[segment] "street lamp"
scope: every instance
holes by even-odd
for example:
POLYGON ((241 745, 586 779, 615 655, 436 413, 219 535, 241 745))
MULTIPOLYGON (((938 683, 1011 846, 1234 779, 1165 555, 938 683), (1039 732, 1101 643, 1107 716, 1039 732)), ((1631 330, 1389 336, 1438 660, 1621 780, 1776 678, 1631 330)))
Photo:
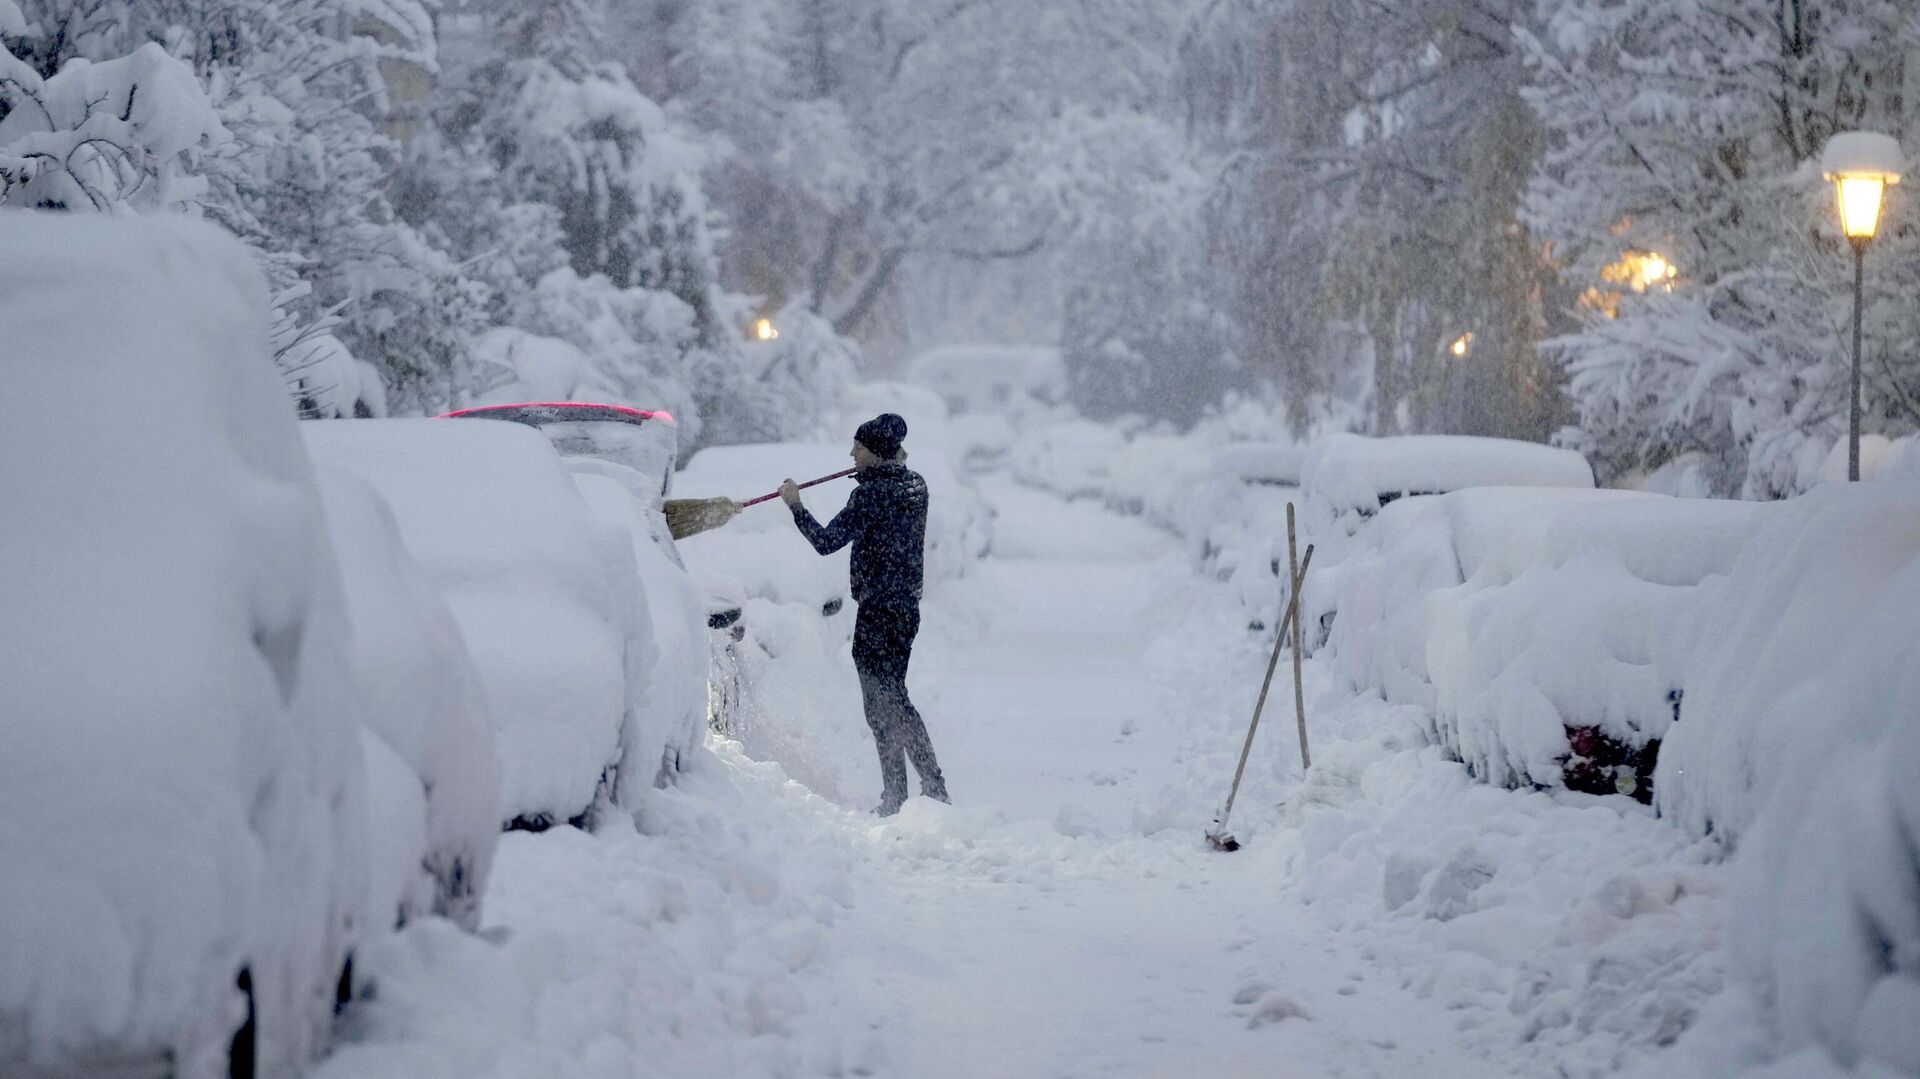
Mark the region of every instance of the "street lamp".
POLYGON ((1843 231, 1853 247, 1855 257, 1853 343, 1849 409, 1848 481, 1859 480, 1859 443, 1860 439, 1864 254, 1877 229, 1885 188, 1899 182, 1904 159, 1896 140, 1884 134, 1858 131, 1838 133, 1830 138, 1821 157, 1825 177, 1835 183, 1838 208, 1843 231))
POLYGON ((767 341, 778 339, 779 333, 769 318, 758 318, 754 324, 753 333, 756 340, 767 341))

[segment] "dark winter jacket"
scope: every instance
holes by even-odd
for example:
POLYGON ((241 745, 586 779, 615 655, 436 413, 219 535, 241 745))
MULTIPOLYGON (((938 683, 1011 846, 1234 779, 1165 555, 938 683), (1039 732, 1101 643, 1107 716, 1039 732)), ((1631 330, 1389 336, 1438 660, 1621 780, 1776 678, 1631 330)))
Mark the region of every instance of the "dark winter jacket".
POLYGON ((850 587, 854 600, 863 605, 902 607, 917 605, 922 593, 928 491, 922 477, 898 462, 884 462, 855 475, 858 485, 843 510, 823 527, 803 505, 793 507, 796 526, 820 554, 828 555, 851 543, 850 587))

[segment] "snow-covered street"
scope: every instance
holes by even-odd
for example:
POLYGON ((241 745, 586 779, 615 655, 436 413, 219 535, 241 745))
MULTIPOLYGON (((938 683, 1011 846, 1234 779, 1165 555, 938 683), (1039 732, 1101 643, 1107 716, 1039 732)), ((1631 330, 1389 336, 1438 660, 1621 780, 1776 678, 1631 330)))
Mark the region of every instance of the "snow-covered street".
POLYGON ((324 1074, 348 1075, 1461 1076, 1606 1073, 1631 1060, 1665 1008, 1678 1023, 1718 984, 1717 958, 1694 938, 1711 907, 1712 874, 1690 868, 1681 837, 1623 799, 1553 798, 1480 787, 1396 726, 1390 707, 1312 691, 1319 779, 1291 810, 1278 806, 1297 776, 1290 707, 1270 710, 1235 820, 1248 848, 1231 856, 1207 851, 1200 836, 1226 781, 1264 655, 1256 637, 1218 616, 1165 537, 1138 522, 996 480, 985 486, 1000 518, 995 556, 929 603, 929 631, 912 679, 957 801, 951 808, 918 798, 891 821, 823 801, 726 745, 646 822, 648 832, 513 834, 503 841, 483 942, 432 924, 406 931, 372 964, 377 993, 352 1016, 351 1037, 324 1074), (1617 984, 1596 990, 1569 951, 1608 940, 1617 984))

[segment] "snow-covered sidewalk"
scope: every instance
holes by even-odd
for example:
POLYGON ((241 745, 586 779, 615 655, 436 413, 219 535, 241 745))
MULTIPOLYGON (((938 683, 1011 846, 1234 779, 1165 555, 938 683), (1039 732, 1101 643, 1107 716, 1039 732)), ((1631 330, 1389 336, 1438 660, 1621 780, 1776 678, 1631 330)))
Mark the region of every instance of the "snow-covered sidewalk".
POLYGON ((951 808, 917 798, 889 822, 825 802, 726 745, 633 831, 507 836, 486 911, 491 941, 419 925, 368 961, 380 991, 352 1013, 352 1041, 329 1062, 328 1075, 1461 1076, 1612 1073, 1672 1038, 1720 983, 1712 926, 1719 873, 1677 833, 1628 800, 1508 792, 1477 785, 1421 739, 1416 718, 1382 703, 1329 693, 1318 665, 1307 665, 1317 767, 1300 785, 1289 695, 1275 695, 1235 821, 1248 848, 1230 857, 1206 851, 1200 837, 1228 777, 1265 654, 1234 608, 1184 571, 1171 540, 1127 519, 1008 485, 988 487, 1001 516, 993 559, 931 600, 911 682, 958 803, 951 808))

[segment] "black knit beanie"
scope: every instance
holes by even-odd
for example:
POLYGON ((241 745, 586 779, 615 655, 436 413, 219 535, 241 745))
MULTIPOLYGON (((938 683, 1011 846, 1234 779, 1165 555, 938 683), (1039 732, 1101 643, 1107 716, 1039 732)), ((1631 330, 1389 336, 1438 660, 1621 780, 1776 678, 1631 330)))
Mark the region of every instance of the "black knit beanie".
POLYGON ((898 414, 884 413, 864 423, 858 428, 854 439, 883 460, 892 460, 898 456, 908 431, 906 421, 898 414))

